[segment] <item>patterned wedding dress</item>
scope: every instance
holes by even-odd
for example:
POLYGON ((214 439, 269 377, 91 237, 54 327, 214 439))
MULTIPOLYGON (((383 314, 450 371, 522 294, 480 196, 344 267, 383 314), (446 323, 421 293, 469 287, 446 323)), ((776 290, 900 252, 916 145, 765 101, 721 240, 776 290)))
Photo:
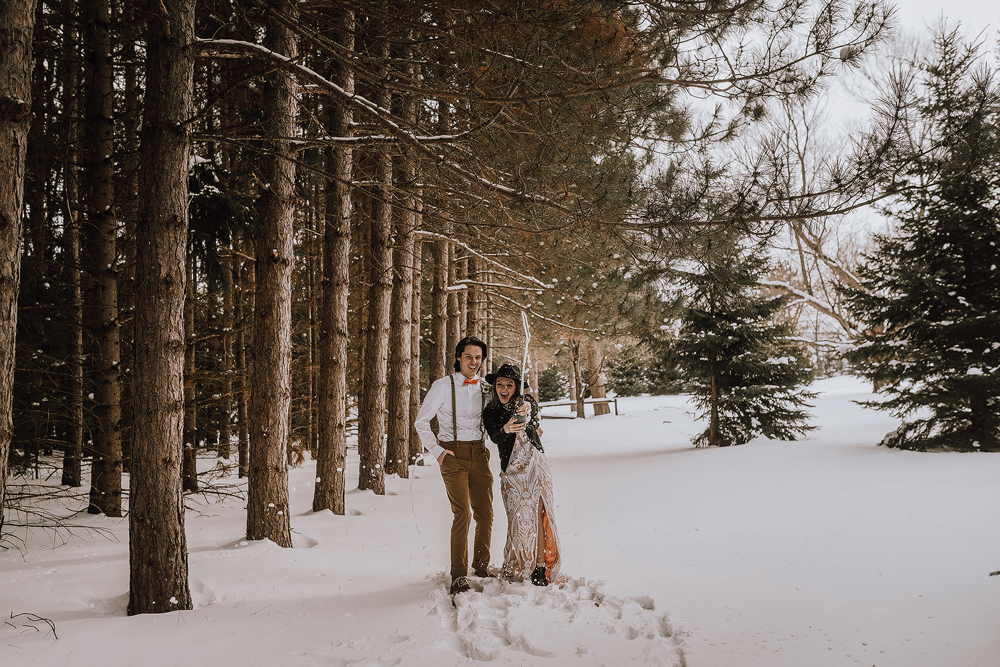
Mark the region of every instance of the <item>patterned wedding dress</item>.
POLYGON ((538 529, 543 531, 545 543, 545 559, 548 583, 560 583, 561 552, 553 511, 554 506, 551 473, 544 455, 536 449, 523 431, 518 433, 506 470, 500 474, 502 495, 508 519, 508 530, 501 576, 516 581, 529 579, 536 563, 538 529))

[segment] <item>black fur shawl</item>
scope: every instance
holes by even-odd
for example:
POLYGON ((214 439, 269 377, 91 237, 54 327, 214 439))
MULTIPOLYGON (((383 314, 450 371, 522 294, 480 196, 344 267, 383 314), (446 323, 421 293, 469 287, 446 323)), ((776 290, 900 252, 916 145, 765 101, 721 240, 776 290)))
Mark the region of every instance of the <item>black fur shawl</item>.
MULTIPOLYGON (((501 470, 506 471, 516 438, 516 434, 503 432, 503 428, 509 421, 513 415, 513 407, 516 400, 512 400, 506 405, 498 401, 486 407, 483 413, 483 421, 485 428, 491 439, 497 446, 500 458, 501 470)), ((539 408, 534 398, 526 393, 525 400, 532 404, 532 417, 527 425, 526 432, 531 442, 540 452, 544 452, 540 438, 537 433, 539 414, 539 408)))

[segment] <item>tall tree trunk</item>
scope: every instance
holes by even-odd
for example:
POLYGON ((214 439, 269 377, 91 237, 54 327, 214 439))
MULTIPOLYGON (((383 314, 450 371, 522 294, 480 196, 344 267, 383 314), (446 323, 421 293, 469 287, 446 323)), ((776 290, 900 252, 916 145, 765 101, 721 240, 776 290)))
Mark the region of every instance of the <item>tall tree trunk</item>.
POLYGON ((581 368, 582 364, 580 346, 580 341, 577 339, 572 339, 569 343, 571 354, 572 373, 576 387, 576 404, 575 408, 578 418, 586 418, 585 405, 584 401, 585 394, 581 368))
POLYGON ((189 251, 186 260, 186 270, 187 280, 185 294, 184 316, 185 334, 184 395, 185 402, 183 448, 182 487, 184 491, 197 492, 199 489, 197 475, 197 457, 198 439, 197 422, 198 418, 197 399, 195 388, 196 360, 195 341, 196 337, 195 318, 195 262, 193 256, 189 251))
MULTIPOLYGON (((71 375, 67 402, 68 442, 64 455, 61 484, 72 487, 82 487, 83 431, 84 413, 83 408, 84 373, 82 289, 80 267, 80 243, 78 221, 73 212, 68 212, 65 244, 66 248, 68 268, 67 273, 70 279, 71 300, 70 305, 70 368, 71 375)), ((73 201, 67 196, 68 201, 73 201)))
MULTIPOLYGON (((198 434, 194 441, 196 457, 199 449, 213 450, 217 457, 220 445, 219 439, 222 429, 222 385, 225 372, 222 368, 224 364, 222 347, 225 335, 221 325, 224 316, 220 311, 221 302, 219 296, 209 286, 204 299, 204 322, 202 326, 207 336, 207 350, 202 363, 203 371, 200 375, 203 381, 199 388, 197 380, 199 376, 197 362, 195 366, 195 393, 204 396, 201 402, 197 404, 195 429, 198 434)), ((226 251, 217 245, 216 252, 221 255, 226 251)), ((194 297, 197 314, 197 290, 194 297)), ((220 273, 224 270, 220 257, 220 273)))
POLYGON ((93 460, 89 512, 121 517, 121 403, 117 268, 116 222, 114 212, 114 75, 110 32, 111 6, 109 0, 86 0, 84 7, 87 80, 86 84, 84 157, 85 165, 84 193, 87 215, 87 263, 90 287, 87 302, 94 381, 95 424, 93 430, 93 460))
POLYGON ((572 345, 572 340, 568 344, 569 354, 566 358, 568 362, 567 370, 569 385, 569 399, 575 403, 571 409, 575 413, 578 407, 575 405, 579 393, 576 374, 576 363, 573 356, 572 345))
MULTIPOLYGON (((265 159, 265 182, 269 185, 262 197, 261 217, 256 244, 256 301, 254 313, 253 369, 250 402, 250 442, 247 529, 248 540, 269 539, 283 547, 291 547, 288 492, 287 459, 289 431, 291 342, 291 288, 294 251, 293 230, 295 183, 294 153, 290 140, 295 134, 295 81, 286 70, 276 70, 267 77, 264 96, 264 131, 271 140, 270 153, 265 159)), ((295 37, 284 25, 273 21, 267 28, 266 47, 276 52, 294 58, 297 50, 295 37)))
POLYGON ((720 424, 719 409, 719 394, 717 364, 716 352, 714 348, 709 350, 710 374, 710 420, 708 446, 715 446, 719 444, 720 438, 719 428, 720 424))
MULTIPOLYGON (((323 230, 323 263, 321 329, 319 338, 320 350, 320 375, 318 401, 319 435, 316 482, 312 507, 314 511, 329 510, 338 515, 345 515, 345 493, 347 394, 348 310, 352 208, 351 199, 352 161, 353 155, 349 146, 341 144, 329 149, 326 156, 328 168, 334 177, 326 183, 327 200, 323 230)), ((332 105, 328 110, 328 124, 332 137, 351 137, 352 115, 349 104, 332 105)), ((338 25, 336 38, 348 53, 354 50, 354 12, 344 7, 337 17, 338 25)), ((339 64, 334 67, 333 78, 349 95, 354 93, 353 70, 339 64)))
MULTIPOLYGON (((123 275, 118 278, 122 301, 119 305, 119 322, 124 323, 133 321, 135 305, 136 237, 139 195, 138 181, 143 90, 141 86, 136 44, 142 40, 142 23, 139 17, 144 13, 141 3, 120 4, 124 14, 121 18, 124 33, 121 59, 124 72, 122 76, 124 83, 124 112, 122 120, 124 153, 120 173, 120 185, 118 189, 123 230, 119 251, 124 258, 123 275)), ((123 471, 131 471, 132 445, 134 420, 132 416, 133 402, 131 385, 133 377, 134 361, 133 342, 127 335, 121 346, 122 363, 119 378, 121 385, 122 422, 121 441, 123 471)))
MULTIPOLYGON (((587 361, 588 384, 590 388, 592 398, 606 398, 606 392, 602 371, 604 356, 596 341, 589 340, 586 347, 587 361)), ((595 403, 594 408, 595 416, 601 415, 610 414, 610 408, 608 403, 595 403)))
MULTIPOLYGON (((720 430, 720 419, 719 412, 720 396, 718 379, 719 371, 717 352, 714 346, 709 349, 710 379, 710 420, 708 446, 719 446, 721 437, 720 430)), ((716 315, 716 296, 714 288, 710 295, 709 309, 712 315, 716 315)))
POLYGON ((159 0, 149 3, 146 17, 147 33, 146 102, 141 141, 140 188, 142 193, 137 231, 137 273, 135 329, 134 438, 129 512, 130 572, 129 615, 191 609, 181 476, 183 420, 185 258, 187 243, 187 176, 190 153, 190 128, 184 123, 192 116, 195 0, 159 0))
POLYGON ((433 243, 434 274, 433 272, 431 315, 431 340, 429 366, 429 378, 431 382, 450 373, 450 368, 448 363, 450 355, 447 350, 447 313, 448 303, 446 290, 448 283, 448 241, 438 240, 433 243))
POLYGON ((221 416, 220 424, 221 428, 220 439, 217 454, 222 459, 230 459, 231 453, 233 391, 233 345, 235 321, 234 314, 234 305, 235 283, 234 272, 236 263, 231 242, 226 250, 222 263, 223 291, 222 336, 223 357, 222 362, 222 380, 220 408, 221 416))
MULTIPOLYGON (((419 327, 419 320, 413 320, 414 273, 413 269, 420 246, 415 237, 418 222, 416 209, 417 201, 417 157, 412 147, 407 147, 401 156, 399 174, 401 195, 395 236, 392 307, 390 322, 390 370, 393 375, 389 397, 388 414, 389 418, 385 472, 405 478, 409 477, 411 424, 411 392, 416 390, 412 383, 412 330, 419 327)), ((401 115, 407 126, 416 127, 420 99, 414 93, 404 99, 401 115)), ((416 80, 416 66, 411 63, 407 72, 408 80, 416 80)), ((412 53, 403 53, 403 61, 412 63, 412 53)))
MULTIPOLYGON (((470 286, 467 291, 466 322, 466 330, 470 335, 474 335, 482 338, 485 334, 483 330, 482 321, 482 305, 479 291, 476 287, 470 286)), ((468 280, 473 281, 477 280, 477 265, 476 258, 470 255, 466 260, 466 276, 468 280)))
MULTIPOLYGON (((483 321, 482 325, 483 329, 483 339, 487 344, 489 350, 495 350, 495 322, 492 316, 492 298, 490 294, 483 294, 483 321)), ((485 282, 495 282, 493 271, 487 271, 483 277, 485 282)), ((498 368, 494 360, 496 356, 485 361, 488 369, 498 368)))
MULTIPOLYGON (((450 313, 452 326, 454 330, 453 334, 455 343, 469 332, 467 328, 468 320, 468 304, 469 292, 467 288, 450 292, 450 296, 454 296, 455 302, 455 313, 450 313)), ((454 280, 452 284, 456 285, 468 279, 468 259, 463 250, 456 247, 453 250, 453 264, 454 280)))
POLYGON ((414 241, 412 216, 405 211, 400 218, 396 247, 393 251, 393 283, 389 333, 389 368, 392 375, 391 388, 388 392, 388 407, 387 442, 385 461, 385 472, 407 478, 409 461, 411 366, 412 264, 414 241))
MULTIPOLYGON (((410 464, 422 465, 423 461, 422 454, 423 447, 415 428, 415 422, 422 398, 420 391, 421 366, 420 359, 421 317, 421 309, 422 249, 422 243, 416 239, 413 254, 412 276, 413 292, 411 302, 411 354, 409 366, 410 370, 409 430, 409 449, 408 460, 410 464)), ((417 192, 417 204, 416 220, 418 228, 420 224, 421 193, 417 192)))
MULTIPOLYGON (((310 214, 309 225, 309 234, 306 242, 307 304, 306 397, 306 411, 307 433, 304 449, 310 450, 313 460, 316 453, 316 429, 315 406, 316 384, 316 326, 318 310, 318 295, 316 287, 317 268, 321 272, 321 255, 316 250, 317 245, 316 238, 317 224, 315 215, 310 214)), ((319 188, 315 186, 315 176, 310 177, 310 197, 320 205, 319 188)), ((320 216, 325 215, 319 211, 320 216)))
MULTIPOLYGON (((51 255, 47 209, 47 185, 54 176, 51 157, 55 146, 48 127, 52 123, 53 113, 50 91, 54 89, 53 68, 46 66, 51 57, 43 45, 36 44, 31 95, 33 120, 29 132, 24 192, 25 219, 24 244, 21 259, 21 292, 36 295, 48 276, 47 256, 51 255)), ((37 479, 39 456, 51 449, 48 430, 48 402, 36 403, 37 409, 20 420, 26 433, 31 433, 27 449, 35 463, 37 479)), ((37 332, 44 339, 51 328, 51 318, 45 317, 39 309, 26 309, 19 313, 22 333, 37 332)), ((39 367, 24 374, 23 380, 15 379, 19 392, 25 390, 36 395, 45 391, 46 378, 39 367)), ((39 3, 35 8, 35 24, 41 28, 45 19, 43 4, 39 3)))
MULTIPOLYGON (((358 445, 360 460, 359 489, 370 489, 380 496, 385 494, 384 474, 387 389, 387 361, 389 357, 389 337, 393 263, 391 240, 392 214, 392 159, 389 146, 381 146, 375 151, 374 197, 373 214, 370 226, 370 260, 368 312, 365 352, 363 365, 364 377, 360 390, 358 414, 358 445)), ((381 61, 388 63, 390 45, 384 34, 386 25, 382 24, 376 51, 381 51, 381 61)), ((390 106, 389 88, 382 86, 380 90, 378 102, 383 109, 390 106)), ((382 79, 388 73, 385 68, 382 79)))
MULTIPOLYGON (((464 298, 464 294, 454 289, 447 289, 447 319, 446 352, 445 357, 447 366, 449 361, 453 361, 455 350, 458 342, 462 337, 461 327, 463 323, 460 305, 460 294, 464 298)), ((450 288, 456 284, 457 278, 457 248, 453 245, 448 243, 446 256, 447 276, 446 285, 450 288)), ((452 225, 449 221, 446 227, 446 235, 450 235, 452 231, 452 225)))
POLYGON ((22 221, 27 142, 29 133, 31 102, 32 43, 36 4, 30 0, 6 0, 0 7, 0 530, 3 526, 8 457, 13 432, 12 401, 17 320, 17 301, 20 282, 20 261, 23 227, 22 221))
POLYGON ((67 0, 66 7, 64 57, 66 64, 63 82, 64 107, 66 115, 66 142, 67 150, 64 169, 65 206, 64 213, 66 224, 63 249, 66 254, 66 273, 70 290, 70 379, 67 402, 68 443, 65 450, 62 469, 62 484, 75 488, 82 486, 82 471, 84 420, 83 402, 84 384, 83 306, 81 271, 81 255, 78 164, 79 122, 78 67, 76 67, 78 42, 75 18, 77 13, 75 0, 67 0))
POLYGON ((251 336, 248 321, 254 310, 255 293, 252 287, 255 281, 252 263, 248 261, 240 269, 237 262, 237 281, 239 292, 235 301, 236 319, 239 324, 239 331, 237 341, 237 368, 239 375, 239 390, 237 396, 238 428, 238 477, 243 478, 248 476, 249 456, 249 371, 246 352, 251 342, 251 336))

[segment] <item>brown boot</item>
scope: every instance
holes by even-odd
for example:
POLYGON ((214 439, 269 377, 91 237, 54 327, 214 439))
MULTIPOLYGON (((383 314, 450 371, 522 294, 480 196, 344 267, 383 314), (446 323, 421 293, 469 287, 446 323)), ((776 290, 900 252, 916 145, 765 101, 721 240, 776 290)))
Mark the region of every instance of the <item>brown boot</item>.
POLYGON ((465 576, 454 577, 449 591, 451 595, 454 595, 468 591, 472 588, 465 576))
POLYGON ((487 568, 483 570, 475 570, 474 575, 480 578, 497 578, 497 574, 493 571, 487 568))

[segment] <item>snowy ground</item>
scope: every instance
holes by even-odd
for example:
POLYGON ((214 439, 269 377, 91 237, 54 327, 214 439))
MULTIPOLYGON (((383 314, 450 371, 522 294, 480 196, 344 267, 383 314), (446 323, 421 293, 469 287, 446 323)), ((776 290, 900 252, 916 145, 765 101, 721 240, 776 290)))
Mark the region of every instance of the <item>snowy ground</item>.
MULTIPOLYGON (((193 611, 127 618, 127 592, 127 521, 77 515, 75 523, 108 529, 115 540, 78 529, 71 536, 34 529, 21 548, 0 552, 0 665, 159 666, 186 665, 465 665, 486 661, 514 665, 685 665, 689 667, 815 667, 855 665, 883 667, 1000 666, 1000 578, 987 575, 1000 567, 1000 533, 995 528, 1000 499, 1000 454, 910 454, 873 445, 895 425, 890 418, 857 408, 850 399, 868 397, 867 387, 852 378, 819 381, 814 423, 821 427, 800 443, 757 441, 738 448, 695 450, 688 441, 699 430, 682 396, 619 399, 620 416, 542 422, 555 482, 556 513, 570 584, 558 590, 480 581, 452 607, 445 590, 450 512, 436 467, 416 468, 411 480, 389 479, 387 496, 349 492, 347 516, 310 512, 312 465, 290 471, 295 550, 245 541, 243 501, 190 499, 187 521, 193 611)), ((498 492, 493 542, 494 564, 499 565, 506 520, 498 492)))

